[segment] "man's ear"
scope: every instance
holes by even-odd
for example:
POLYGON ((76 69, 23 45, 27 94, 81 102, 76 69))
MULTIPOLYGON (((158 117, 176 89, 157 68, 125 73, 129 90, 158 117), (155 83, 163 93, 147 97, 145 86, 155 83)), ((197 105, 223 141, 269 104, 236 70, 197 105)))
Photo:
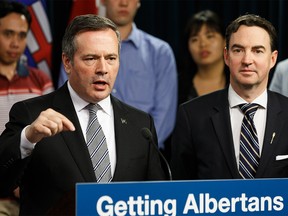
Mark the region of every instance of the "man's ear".
POLYGON ((141 3, 140 0, 137 4, 137 9, 141 7, 141 3))
POLYGON ((65 70, 67 74, 70 74, 72 66, 71 64, 71 60, 68 58, 66 54, 62 53, 62 62, 65 70))
POLYGON ((223 55, 224 59, 226 65, 228 66, 228 61, 229 57, 228 54, 228 50, 226 46, 224 49, 223 55))
POLYGON ((275 65, 277 61, 278 53, 278 51, 276 50, 272 52, 271 59, 270 69, 272 69, 275 65))

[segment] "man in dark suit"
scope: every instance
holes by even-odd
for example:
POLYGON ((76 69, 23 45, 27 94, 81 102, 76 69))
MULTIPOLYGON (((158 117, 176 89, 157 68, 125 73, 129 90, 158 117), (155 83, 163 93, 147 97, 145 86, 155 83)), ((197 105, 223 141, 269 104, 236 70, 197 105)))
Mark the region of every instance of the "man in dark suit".
POLYGON ((145 138, 141 133, 142 128, 148 128, 156 138, 155 127, 151 116, 125 104, 110 95, 118 72, 120 47, 120 35, 115 24, 108 19, 94 15, 84 15, 75 18, 66 29, 62 44, 62 61, 69 78, 67 82, 58 90, 50 94, 20 102, 14 105, 10 112, 10 119, 0 139, 0 164, 2 191, 13 189, 18 183, 20 187, 20 196, 21 202, 20 215, 40 215, 49 214, 54 215, 59 214, 63 215, 74 214, 74 196, 75 184, 79 182, 93 182, 97 181, 86 143, 86 131, 89 117, 88 104, 97 104, 99 108, 97 116, 106 138, 111 171, 112 181, 137 181, 160 180, 165 179, 156 147, 145 138))
POLYGON ((173 134, 171 167, 173 178, 178 179, 230 179, 253 178, 277 178, 288 177, 288 99, 276 93, 267 90, 269 71, 275 64, 277 59, 276 34, 275 30, 271 23, 263 18, 252 14, 247 14, 236 19, 226 28, 226 45, 224 53, 225 62, 230 69, 230 86, 226 89, 209 94, 180 105, 175 130, 173 134), (256 156, 243 147, 248 139, 245 131, 241 133, 243 114, 239 106, 242 104, 255 104, 258 108, 250 125, 256 126, 254 132, 258 136, 250 143, 256 156), (253 168, 249 174, 246 164, 253 168), (243 167, 250 177, 243 174, 243 167), (251 165, 254 158, 255 167, 251 165))

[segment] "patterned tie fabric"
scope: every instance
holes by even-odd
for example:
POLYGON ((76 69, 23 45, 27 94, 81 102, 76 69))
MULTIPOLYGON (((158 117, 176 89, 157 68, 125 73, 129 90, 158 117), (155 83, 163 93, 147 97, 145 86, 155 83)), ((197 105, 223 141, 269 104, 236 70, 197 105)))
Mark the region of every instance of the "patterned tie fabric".
POLYGON ((244 115, 244 116, 241 128, 240 141, 240 147, 239 168, 239 172, 243 179, 253 179, 255 176, 259 163, 260 156, 259 153, 259 145, 257 133, 254 123, 253 118, 259 106, 258 104, 250 104, 246 103, 248 104, 243 104, 239 105, 239 106, 242 111, 244 115))
POLYGON ((100 125, 96 115, 97 111, 102 108, 97 104, 90 104, 86 107, 89 111, 89 120, 88 125, 86 130, 86 134, 87 144, 94 170, 96 176, 97 182, 110 182, 112 179, 111 171, 111 167, 108 150, 105 136, 102 129, 101 125, 100 125))

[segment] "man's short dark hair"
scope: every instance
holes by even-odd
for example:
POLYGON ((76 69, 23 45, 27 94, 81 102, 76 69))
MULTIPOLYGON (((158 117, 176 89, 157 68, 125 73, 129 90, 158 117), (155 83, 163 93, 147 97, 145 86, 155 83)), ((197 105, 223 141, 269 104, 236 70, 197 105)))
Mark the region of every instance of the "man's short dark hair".
POLYGON ((271 22, 257 15, 251 14, 247 14, 239 17, 233 21, 229 25, 226 30, 226 36, 225 34, 226 40, 226 48, 229 49, 229 44, 231 36, 234 33, 239 29, 239 27, 243 25, 251 27, 252 26, 256 26, 262 28, 269 34, 270 40, 271 50, 272 52, 276 50, 277 50, 277 34, 275 29, 271 22))
POLYGON ((6 16, 11 13, 18 13, 24 15, 27 21, 28 25, 29 29, 32 21, 31 15, 28 10, 26 5, 22 4, 18 2, 13 1, 11 2, 4 0, 0 0, 0 18, 2 18, 6 16))

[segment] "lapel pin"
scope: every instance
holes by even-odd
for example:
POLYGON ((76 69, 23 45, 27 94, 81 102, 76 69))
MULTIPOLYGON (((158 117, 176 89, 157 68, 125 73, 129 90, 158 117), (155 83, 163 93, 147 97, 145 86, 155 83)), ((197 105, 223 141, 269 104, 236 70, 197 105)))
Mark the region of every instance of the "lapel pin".
POLYGON ((122 118, 121 119, 121 123, 123 124, 127 124, 127 120, 122 118))
POLYGON ((273 132, 272 137, 270 143, 271 145, 273 142, 274 138, 276 134, 277 133, 273 132))

